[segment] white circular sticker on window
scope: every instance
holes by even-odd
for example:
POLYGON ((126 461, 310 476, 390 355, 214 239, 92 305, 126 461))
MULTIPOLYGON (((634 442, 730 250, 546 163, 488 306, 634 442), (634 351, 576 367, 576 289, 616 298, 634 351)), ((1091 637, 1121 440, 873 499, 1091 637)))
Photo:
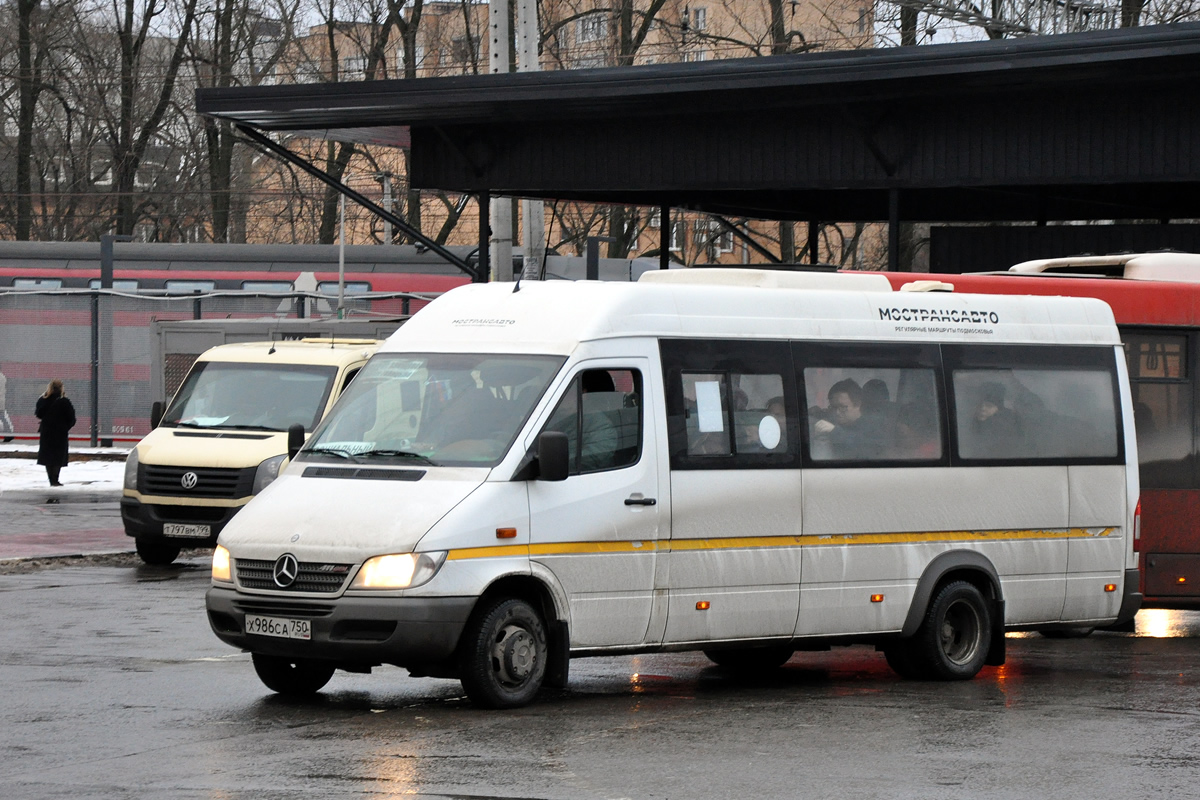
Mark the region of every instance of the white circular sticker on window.
POLYGON ((781 429, 779 423, 775 417, 768 415, 763 417, 758 426, 758 435, 761 445, 768 450, 773 450, 780 444, 781 438, 781 429))

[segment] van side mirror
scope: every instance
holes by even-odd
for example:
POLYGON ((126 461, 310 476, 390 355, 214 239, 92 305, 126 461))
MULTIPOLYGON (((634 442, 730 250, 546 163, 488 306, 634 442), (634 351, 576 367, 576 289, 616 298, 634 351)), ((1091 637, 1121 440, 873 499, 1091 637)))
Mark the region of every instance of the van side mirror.
POLYGON ((568 477, 570 464, 568 438, 565 433, 554 431, 545 431, 539 435, 537 442, 537 451, 539 471, 538 479, 548 481, 562 481, 568 477))
POLYGON ((153 401, 150 416, 150 426, 152 430, 158 427, 162 419, 165 412, 165 405, 163 401, 153 401))
POLYGON ((289 460, 294 458, 303 446, 305 442, 305 427, 299 423, 295 423, 288 428, 288 436, 287 443, 289 460))

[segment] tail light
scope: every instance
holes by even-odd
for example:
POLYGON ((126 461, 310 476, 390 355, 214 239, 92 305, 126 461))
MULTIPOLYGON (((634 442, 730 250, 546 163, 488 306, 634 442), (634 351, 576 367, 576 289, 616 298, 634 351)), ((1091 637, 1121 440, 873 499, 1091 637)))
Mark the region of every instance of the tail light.
POLYGON ((1133 528, 1133 552, 1138 553, 1141 549, 1141 503, 1139 498, 1135 510, 1133 528))

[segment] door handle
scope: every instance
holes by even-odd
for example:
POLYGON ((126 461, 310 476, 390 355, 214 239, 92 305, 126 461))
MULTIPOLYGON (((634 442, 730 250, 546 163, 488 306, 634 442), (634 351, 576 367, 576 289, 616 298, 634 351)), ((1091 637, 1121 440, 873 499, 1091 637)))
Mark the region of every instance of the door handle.
POLYGON ((653 498, 629 497, 623 502, 627 506, 654 506, 658 502, 653 498))

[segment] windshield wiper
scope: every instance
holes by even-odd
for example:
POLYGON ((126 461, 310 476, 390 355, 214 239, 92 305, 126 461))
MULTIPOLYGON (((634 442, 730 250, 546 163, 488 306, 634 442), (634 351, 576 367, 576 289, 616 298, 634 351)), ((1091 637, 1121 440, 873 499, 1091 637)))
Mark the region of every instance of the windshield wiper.
POLYGON ((226 425, 212 426, 226 429, 245 430, 254 430, 263 431, 280 432, 284 430, 276 427, 261 425, 233 424, 231 425, 226 425))
POLYGON ((358 460, 355 455, 344 449, 328 447, 315 447, 306 449, 302 452, 312 454, 331 455, 358 463, 358 460))
POLYGON ((392 449, 372 449, 356 454, 361 457, 366 456, 395 457, 417 460, 428 465, 435 466, 436 464, 427 457, 414 452, 392 449))
POLYGON ((170 426, 206 429, 210 428, 211 426, 189 421, 164 421, 160 423, 164 426, 170 426))

